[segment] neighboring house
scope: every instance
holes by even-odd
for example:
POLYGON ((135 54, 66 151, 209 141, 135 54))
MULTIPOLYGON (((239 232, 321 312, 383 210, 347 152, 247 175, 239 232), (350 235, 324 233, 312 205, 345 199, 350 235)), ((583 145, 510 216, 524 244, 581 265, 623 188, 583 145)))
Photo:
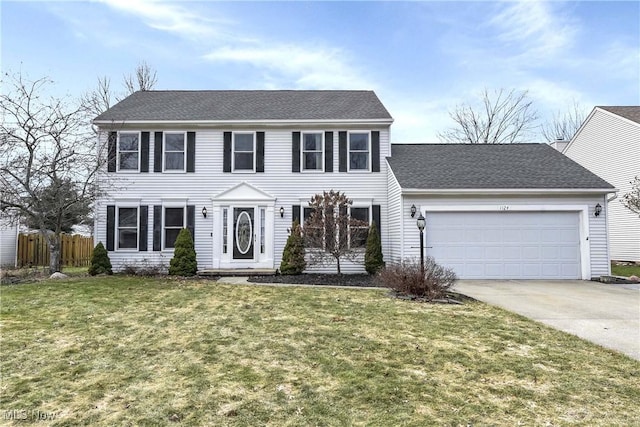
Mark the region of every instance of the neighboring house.
MULTIPOLYGON (((606 195, 614 188, 551 148, 534 145, 491 146, 390 145, 391 116, 372 91, 146 91, 133 94, 94 120, 101 130, 101 143, 108 143, 110 160, 101 178, 113 180, 114 190, 97 204, 95 239, 105 243, 115 269, 138 265, 157 264, 168 265, 178 231, 185 226, 192 231, 200 270, 278 268, 292 221, 309 217, 308 202, 313 195, 330 189, 341 191, 353 200, 350 214, 378 226, 387 262, 419 255, 419 234, 410 212, 412 204, 427 217, 427 252, 446 265, 453 266, 462 278, 588 278, 608 273, 605 215, 594 217, 595 205, 606 206, 606 195)), ((342 266, 343 272, 365 272, 361 264, 351 263, 342 266)), ((335 266, 311 267, 307 271, 335 272, 335 266)))
POLYGON ((631 190, 631 182, 635 176, 640 176, 640 106, 598 106, 592 111, 563 152, 567 156, 609 182, 618 189, 618 199, 608 202, 608 226, 610 253, 610 260, 631 261, 640 262, 640 218, 621 203, 622 196, 631 190))
POLYGON ((17 219, 10 217, 7 211, 0 211, 0 267, 15 267, 17 262, 17 248, 19 225, 17 219))

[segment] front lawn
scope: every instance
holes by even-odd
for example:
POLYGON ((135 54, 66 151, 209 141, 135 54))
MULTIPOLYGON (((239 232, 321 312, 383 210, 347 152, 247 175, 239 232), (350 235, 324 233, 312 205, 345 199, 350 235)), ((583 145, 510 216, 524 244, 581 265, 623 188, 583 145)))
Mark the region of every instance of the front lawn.
POLYGON ((611 269, 612 275, 619 276, 629 277, 634 275, 640 278, 640 265, 622 265, 611 263, 611 269))
POLYGON ((38 424, 37 417, 49 416, 47 425, 376 425, 384 426, 407 425, 634 425, 640 417, 640 362, 482 303, 459 305, 433 305, 390 299, 384 290, 371 290, 221 285, 208 281, 188 281, 122 277, 76 279, 1 287, 0 325, 1 410, 4 423, 23 416, 15 425, 38 424))

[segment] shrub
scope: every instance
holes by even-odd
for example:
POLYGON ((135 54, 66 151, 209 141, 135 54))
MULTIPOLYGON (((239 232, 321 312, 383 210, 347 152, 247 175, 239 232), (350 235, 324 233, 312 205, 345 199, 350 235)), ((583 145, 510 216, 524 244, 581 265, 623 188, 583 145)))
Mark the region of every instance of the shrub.
POLYGON ((377 279, 380 285, 390 288, 402 295, 416 296, 431 300, 445 297, 447 292, 456 281, 457 277, 454 271, 438 265, 432 257, 425 257, 424 276, 421 275, 420 261, 415 259, 405 260, 399 264, 393 264, 387 266, 379 272, 377 279))
POLYGON ((113 274, 112 270, 112 266, 107 251, 101 241, 95 247, 92 253, 91 262, 88 272, 92 276, 100 274, 113 274))
POLYGON ((197 263, 193 240, 191 234, 188 229, 182 229, 177 236, 174 249, 174 255, 170 262, 169 275, 188 276, 192 276, 196 274, 197 270, 197 263))
POLYGON ((366 245, 366 250, 364 259, 366 272, 373 275, 378 272, 384 265, 380 236, 377 230, 375 222, 370 227, 367 238, 366 245))
POLYGON ((302 236, 299 223, 295 221, 292 227, 291 233, 288 238, 284 249, 280 268, 280 272, 287 275, 300 274, 303 272, 306 267, 305 252, 304 240, 302 236))

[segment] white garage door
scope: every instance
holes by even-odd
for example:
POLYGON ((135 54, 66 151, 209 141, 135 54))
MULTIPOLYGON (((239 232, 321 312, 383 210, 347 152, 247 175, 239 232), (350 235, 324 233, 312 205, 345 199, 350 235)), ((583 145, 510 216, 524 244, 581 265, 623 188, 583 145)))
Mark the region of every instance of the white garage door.
POLYGON ((427 212, 426 253, 434 257, 437 262, 454 270, 461 279, 581 279, 579 217, 577 212, 427 212))

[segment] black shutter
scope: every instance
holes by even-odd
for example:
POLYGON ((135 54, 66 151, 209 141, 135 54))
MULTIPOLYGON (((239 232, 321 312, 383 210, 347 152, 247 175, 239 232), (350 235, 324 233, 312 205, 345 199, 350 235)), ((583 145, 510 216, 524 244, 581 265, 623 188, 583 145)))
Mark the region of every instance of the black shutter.
POLYGON ((109 132, 108 137, 108 149, 107 168, 108 172, 116 172, 117 144, 117 132, 109 132))
POLYGON ((348 154, 347 145, 347 131, 340 131, 339 134, 339 172, 347 172, 347 158, 348 154))
POLYGON ((195 244, 195 205, 187 205, 187 228, 191 234, 194 242, 195 244))
POLYGON ((333 172, 333 132, 325 132, 325 172, 333 172))
POLYGON ((154 206, 153 223, 153 251, 159 251, 161 250, 162 214, 162 206, 154 206))
POLYGON ((139 251, 147 251, 148 249, 147 245, 148 229, 148 206, 140 206, 140 210, 139 215, 140 216, 139 223, 139 251))
POLYGON ((106 238, 107 244, 107 251, 114 251, 115 233, 115 205, 107 205, 107 234, 106 238))
POLYGON ((371 148, 372 164, 372 172, 380 172, 380 131, 372 131, 371 134, 372 145, 371 148))
POLYGON ((300 155, 301 133, 299 132, 293 132, 292 135, 292 172, 300 172, 300 155))
POLYGON ((154 172, 162 172, 162 164, 163 154, 162 150, 163 142, 163 132, 155 132, 154 137, 154 172))
POLYGON ((140 172, 149 172, 149 155, 150 133, 148 132, 141 132, 140 165, 140 172))
POLYGON ((299 205, 292 205, 292 222, 293 222, 297 221, 300 225, 302 223, 301 218, 301 206, 299 205))
POLYGON ((265 139, 265 132, 256 132, 256 172, 264 172, 264 161, 265 139))
POLYGON ((232 132, 224 132, 223 137, 223 172, 231 172, 231 160, 232 132))
POLYGON ((195 154, 196 146, 195 148, 196 136, 196 132, 187 132, 187 167, 186 172, 195 172, 195 154))
POLYGON ((381 236, 381 212, 380 205, 372 205, 372 217, 373 221, 376 225, 376 227, 378 231, 379 236, 381 236))

